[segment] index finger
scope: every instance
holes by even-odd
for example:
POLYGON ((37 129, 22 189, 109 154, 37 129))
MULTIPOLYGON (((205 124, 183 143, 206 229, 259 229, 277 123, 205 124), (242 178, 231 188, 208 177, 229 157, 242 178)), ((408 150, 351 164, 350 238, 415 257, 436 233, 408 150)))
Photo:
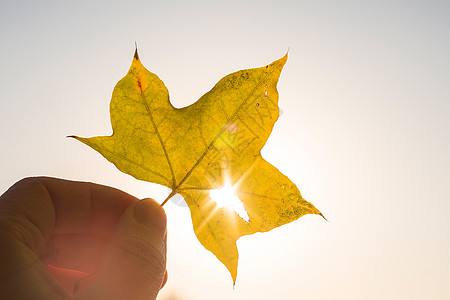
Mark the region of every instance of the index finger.
POLYGON ((78 182, 46 177, 25 178, 14 185, 0 197, 0 227, 8 226, 19 226, 23 227, 20 232, 26 235, 27 245, 31 238, 35 239, 35 245, 41 244, 43 240, 36 240, 42 237, 46 241, 54 234, 65 234, 90 233, 107 237, 111 234, 119 218, 127 207, 139 199, 117 189, 88 182, 78 182), (32 233, 37 230, 41 233, 41 237, 32 233))

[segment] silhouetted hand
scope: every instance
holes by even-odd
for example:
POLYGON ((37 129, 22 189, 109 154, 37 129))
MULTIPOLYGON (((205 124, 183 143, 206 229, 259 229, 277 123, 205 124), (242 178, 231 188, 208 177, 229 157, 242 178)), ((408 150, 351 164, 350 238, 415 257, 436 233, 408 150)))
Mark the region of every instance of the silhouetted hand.
POLYGON ((167 280, 166 265, 166 216, 164 211, 156 201, 147 199, 141 201, 117 189, 90 183, 76 182, 52 178, 39 177, 23 179, 14 185, 0 197, 0 299, 19 299, 48 300, 70 298, 74 283, 88 274, 98 272, 98 276, 74 298, 79 300, 92 299, 155 299, 159 291, 167 280))

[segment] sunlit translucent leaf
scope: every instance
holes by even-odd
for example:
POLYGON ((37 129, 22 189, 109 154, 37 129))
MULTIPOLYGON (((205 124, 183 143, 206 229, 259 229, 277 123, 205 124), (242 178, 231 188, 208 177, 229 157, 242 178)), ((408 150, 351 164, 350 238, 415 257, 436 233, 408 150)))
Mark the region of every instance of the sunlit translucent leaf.
POLYGON ((293 182, 261 157, 260 151, 266 142, 279 115, 277 84, 280 74, 288 55, 264 67, 239 71, 224 77, 207 93, 192 105, 179 109, 171 105, 167 88, 161 80, 143 66, 136 52, 131 66, 126 76, 116 84, 112 97, 110 110, 113 135, 88 138, 74 137, 99 152, 120 170, 139 179, 164 185, 172 190, 171 197, 177 193, 184 197, 190 209, 195 233, 202 245, 213 253, 229 269, 234 283, 237 275, 238 255, 236 242, 239 237, 259 232, 264 232, 297 219, 306 214, 321 214, 315 207, 304 199, 293 182), (218 195, 221 200, 211 199, 211 195, 218 195))

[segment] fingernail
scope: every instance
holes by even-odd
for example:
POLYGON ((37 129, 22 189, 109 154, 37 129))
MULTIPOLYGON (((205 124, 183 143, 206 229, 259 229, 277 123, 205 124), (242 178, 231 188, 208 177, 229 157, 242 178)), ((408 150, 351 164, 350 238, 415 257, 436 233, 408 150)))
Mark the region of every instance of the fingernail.
POLYGON ((163 208, 155 200, 148 198, 140 200, 136 203, 133 214, 134 218, 137 222, 149 227, 153 228, 155 231, 159 233, 161 237, 164 237, 166 230, 167 219, 163 208))

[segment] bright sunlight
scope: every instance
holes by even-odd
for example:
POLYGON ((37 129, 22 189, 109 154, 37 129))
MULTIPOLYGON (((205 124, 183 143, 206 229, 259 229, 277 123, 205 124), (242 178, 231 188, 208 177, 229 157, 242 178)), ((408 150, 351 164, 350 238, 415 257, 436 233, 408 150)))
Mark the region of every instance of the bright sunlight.
POLYGON ((216 202, 216 203, 219 208, 226 208, 237 213, 243 220, 247 222, 249 221, 249 217, 245 209, 243 204, 240 200, 236 194, 235 189, 228 180, 224 186, 219 189, 210 190, 210 196, 212 200, 216 202))

